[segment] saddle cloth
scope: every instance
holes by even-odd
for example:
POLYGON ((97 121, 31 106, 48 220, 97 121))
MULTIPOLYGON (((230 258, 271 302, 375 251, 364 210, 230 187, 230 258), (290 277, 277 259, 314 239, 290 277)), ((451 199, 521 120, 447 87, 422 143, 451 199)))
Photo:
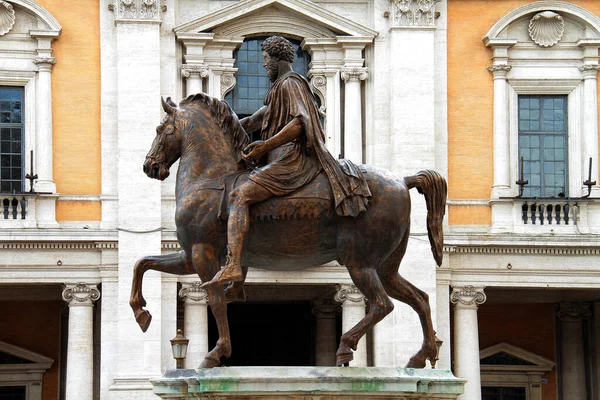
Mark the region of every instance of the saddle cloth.
MULTIPOLYGON (((326 173, 323 171, 308 184, 294 192, 284 197, 273 197, 263 202, 254 204, 250 206, 251 219, 258 220, 289 219, 293 218, 304 219, 311 219, 318 218, 324 215, 330 216, 334 213, 333 202, 333 194, 326 173)), ((208 189, 221 190, 222 192, 219 208, 219 219, 228 220, 228 212, 231 191, 246 182, 250 171, 229 174, 217 179, 203 182, 200 189, 208 189)))

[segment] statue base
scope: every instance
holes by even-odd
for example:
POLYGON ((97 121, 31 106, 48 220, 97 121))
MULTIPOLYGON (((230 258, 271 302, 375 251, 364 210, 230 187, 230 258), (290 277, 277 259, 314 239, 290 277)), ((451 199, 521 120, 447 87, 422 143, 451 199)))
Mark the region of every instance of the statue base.
POLYGON ((448 370, 381 367, 221 367, 219 368, 194 370, 188 369, 168 370, 162 378, 152 381, 153 392, 163 399, 212 399, 224 399, 228 400, 239 399, 249 400, 268 399, 320 400, 363 399, 374 397, 379 400, 430 399, 454 399, 463 392, 466 380, 457 378, 448 370))

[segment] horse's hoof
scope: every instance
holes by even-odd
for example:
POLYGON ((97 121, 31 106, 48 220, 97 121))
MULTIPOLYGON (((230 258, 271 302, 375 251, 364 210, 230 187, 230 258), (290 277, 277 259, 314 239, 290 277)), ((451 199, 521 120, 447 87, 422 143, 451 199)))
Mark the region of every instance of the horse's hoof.
POLYGON ((339 349, 336 355, 336 366, 349 366, 349 362, 353 360, 353 354, 351 350, 347 350, 341 351, 339 349))
POLYGON ((405 367, 406 368, 411 368, 422 369, 426 367, 426 362, 424 357, 417 356, 413 356, 409 361, 405 367))
POLYGON ((201 364, 199 368, 213 368, 217 367, 221 364, 221 360, 219 358, 210 356, 211 355, 207 355, 201 364))
POLYGON ((139 311, 135 312, 135 317, 136 321, 140 327, 143 332, 146 332, 152 320, 152 317, 150 313, 146 310, 140 309, 139 311))

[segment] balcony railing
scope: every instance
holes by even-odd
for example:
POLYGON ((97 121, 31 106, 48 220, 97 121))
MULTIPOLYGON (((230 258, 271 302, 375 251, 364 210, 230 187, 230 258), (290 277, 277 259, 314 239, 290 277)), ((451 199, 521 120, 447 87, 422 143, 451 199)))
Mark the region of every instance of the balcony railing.
POLYGON ((577 201, 563 199, 532 199, 530 200, 524 200, 521 206, 521 219, 525 225, 573 225, 577 223, 577 201))
POLYGON ((40 194, 36 193, 0 193, 0 227, 7 228, 32 227, 36 227, 36 197, 40 194))

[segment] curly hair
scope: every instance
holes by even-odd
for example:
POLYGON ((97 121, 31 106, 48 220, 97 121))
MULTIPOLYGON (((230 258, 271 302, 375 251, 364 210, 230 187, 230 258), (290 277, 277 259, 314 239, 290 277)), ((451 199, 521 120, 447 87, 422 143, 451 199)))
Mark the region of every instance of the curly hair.
POLYGON ((294 59, 294 48, 291 42, 284 38, 279 36, 271 36, 263 41, 261 44, 261 49, 272 57, 274 58, 292 63, 294 59))

